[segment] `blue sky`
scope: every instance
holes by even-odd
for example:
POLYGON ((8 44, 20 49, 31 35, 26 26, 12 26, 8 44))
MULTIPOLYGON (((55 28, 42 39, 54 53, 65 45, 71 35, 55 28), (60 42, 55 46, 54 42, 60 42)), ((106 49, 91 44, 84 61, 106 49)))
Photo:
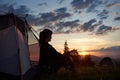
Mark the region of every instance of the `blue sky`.
POLYGON ((85 31, 91 32, 97 34, 102 34, 120 29, 119 28, 120 22, 119 24, 120 18, 120 1, 118 0, 80 0, 42 0, 21 0, 20 1, 14 0, 1 0, 0 7, 4 8, 6 8, 0 11, 8 12, 8 10, 11 11, 10 7, 11 8, 15 10, 12 11, 18 14, 29 14, 28 19, 29 23, 35 26, 41 27, 39 26, 41 26, 50 28, 56 32, 65 33, 76 32, 82 32, 80 31, 87 32, 85 31))
MULTIPOLYGON (((120 0, 0 0, 0 14, 5 14, 9 12, 12 12, 20 16, 20 15, 24 15, 28 14, 27 21, 28 19, 29 24, 35 28, 38 33, 45 28, 49 28, 50 29, 54 32, 53 39, 51 42, 58 50, 61 49, 63 49, 63 45, 65 40, 68 40, 69 45, 72 50, 72 48, 81 49, 83 47, 87 49, 96 49, 106 47, 120 46, 120 36, 119 38, 120 30, 120 0), (62 35, 63 36, 62 41, 60 37, 60 36, 62 35), (79 42, 79 45, 75 43, 76 40, 78 44, 79 42)), ((31 37, 31 43, 33 39, 31 37)))

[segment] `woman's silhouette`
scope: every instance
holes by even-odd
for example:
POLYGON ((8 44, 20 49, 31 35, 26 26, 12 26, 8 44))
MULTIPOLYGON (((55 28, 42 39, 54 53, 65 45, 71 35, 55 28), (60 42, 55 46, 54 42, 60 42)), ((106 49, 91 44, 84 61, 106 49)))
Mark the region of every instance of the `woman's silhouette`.
MULTIPOLYGON (((47 42, 51 41, 52 35, 52 31, 48 29, 43 29, 45 30, 41 31, 39 37, 40 37, 39 42, 40 48, 40 52, 39 65, 39 69, 42 73, 55 72, 62 66, 67 67, 68 67, 68 64, 67 64, 64 56, 55 50, 56 49, 51 46, 53 45, 51 45, 47 42)), ((72 66, 71 68, 73 68, 72 66)))

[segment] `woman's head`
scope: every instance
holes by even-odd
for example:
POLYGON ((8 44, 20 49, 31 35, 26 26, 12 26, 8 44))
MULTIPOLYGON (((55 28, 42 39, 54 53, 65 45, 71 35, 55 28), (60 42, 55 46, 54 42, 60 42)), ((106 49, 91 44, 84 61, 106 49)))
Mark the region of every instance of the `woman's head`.
POLYGON ((44 29, 44 30, 40 32, 40 37, 39 35, 40 39, 40 43, 47 42, 51 41, 52 31, 48 29, 44 29))

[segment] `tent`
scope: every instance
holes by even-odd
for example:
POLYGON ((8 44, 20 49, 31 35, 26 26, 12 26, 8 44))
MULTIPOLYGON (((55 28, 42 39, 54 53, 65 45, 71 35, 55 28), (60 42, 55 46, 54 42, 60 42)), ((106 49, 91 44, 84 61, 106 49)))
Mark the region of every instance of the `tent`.
MULTIPOLYGON (((9 78, 6 80, 11 79, 7 76, 14 76, 14 79, 16 76, 16 80, 23 80, 24 78, 24 74, 25 76, 27 72, 28 73, 31 68, 31 65, 29 56, 29 52, 27 40, 27 30, 28 26, 26 21, 15 15, 11 13, 10 14, 0 15, 0 80, 4 79, 2 78, 7 78, 4 76, 6 76, 9 78)), ((13 77, 12 80, 14 80, 13 77)))
POLYGON ((114 62, 112 58, 108 57, 104 57, 100 62, 99 64, 102 66, 113 66, 114 64, 114 62))

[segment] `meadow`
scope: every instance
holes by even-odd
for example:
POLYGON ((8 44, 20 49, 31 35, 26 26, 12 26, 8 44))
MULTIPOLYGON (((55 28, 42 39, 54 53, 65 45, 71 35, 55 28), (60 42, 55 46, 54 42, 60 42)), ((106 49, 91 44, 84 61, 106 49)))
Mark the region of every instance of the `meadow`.
POLYGON ((92 67, 88 66, 79 66, 79 65, 75 67, 75 71, 74 72, 67 70, 63 68, 62 68, 56 73, 42 75, 38 74, 38 76, 36 76, 35 80, 120 80, 120 67, 117 66, 116 68, 111 67, 107 66, 90 66, 92 67))

